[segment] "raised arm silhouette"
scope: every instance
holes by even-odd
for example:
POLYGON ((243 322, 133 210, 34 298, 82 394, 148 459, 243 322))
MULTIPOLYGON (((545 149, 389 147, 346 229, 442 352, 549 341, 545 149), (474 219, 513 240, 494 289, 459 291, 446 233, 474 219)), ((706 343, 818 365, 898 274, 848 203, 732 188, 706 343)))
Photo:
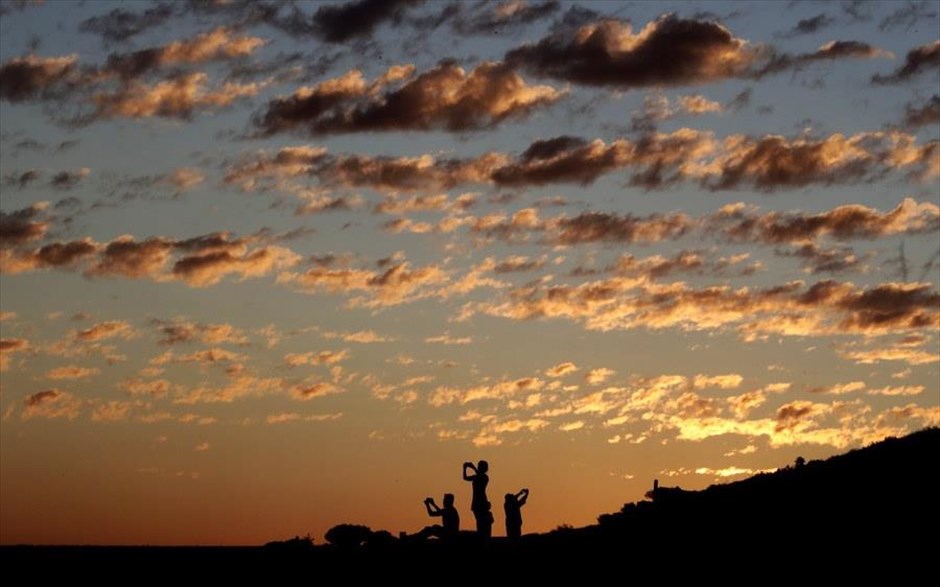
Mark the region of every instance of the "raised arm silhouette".
POLYGON ((443 508, 439 507, 435 502, 433 498, 429 497, 424 500, 428 515, 432 517, 441 517, 443 525, 434 525, 426 527, 418 533, 418 537, 422 538, 437 537, 443 539, 453 539, 458 536, 460 523, 459 514, 454 505, 454 494, 446 493, 443 497, 443 508))
POLYGON ((493 518, 491 507, 486 495, 486 490, 489 480, 488 473, 488 462, 481 459, 475 467, 472 462, 464 462, 463 467, 463 480, 472 482, 472 495, 471 510, 475 517, 478 535, 488 537, 491 533, 493 518), (472 474, 467 472, 472 470, 472 474))
POLYGON ((509 493, 505 494, 504 509, 505 513, 506 533, 507 537, 515 539, 521 536, 522 519, 521 514, 521 508, 526 502, 529 495, 529 490, 525 488, 515 494, 509 493))

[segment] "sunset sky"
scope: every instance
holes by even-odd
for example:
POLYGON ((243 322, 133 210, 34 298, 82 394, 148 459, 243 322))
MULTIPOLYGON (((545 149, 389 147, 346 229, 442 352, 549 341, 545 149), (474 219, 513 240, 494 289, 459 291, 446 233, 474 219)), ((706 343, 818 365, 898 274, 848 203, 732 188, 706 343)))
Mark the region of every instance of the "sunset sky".
POLYGON ((488 459, 497 535, 503 535, 502 495, 529 487, 523 532, 584 525, 641 497, 654 483, 699 488, 850 449, 940 422, 940 2, 428 2, 16 2, 3 0, 0 21, 0 329, 0 543, 255 544, 309 532, 320 543, 327 528, 345 522, 411 533, 430 523, 421 501, 452 491, 465 529, 471 528, 470 485, 460 478, 462 462, 488 459))

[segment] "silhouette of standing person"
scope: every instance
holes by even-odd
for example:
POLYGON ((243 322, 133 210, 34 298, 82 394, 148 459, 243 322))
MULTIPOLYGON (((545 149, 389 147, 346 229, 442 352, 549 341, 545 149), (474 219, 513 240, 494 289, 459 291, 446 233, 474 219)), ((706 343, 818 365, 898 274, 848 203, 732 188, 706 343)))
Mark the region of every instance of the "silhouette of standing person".
POLYGON ((427 538, 433 536, 443 539, 455 539, 459 534, 459 528, 460 524, 458 511, 454 506, 454 494, 446 493, 443 497, 443 508, 439 507, 431 497, 426 498, 424 502, 429 516, 442 518, 442 525, 435 525, 424 528, 418 535, 421 538, 427 538))
POLYGON ((475 517, 478 535, 487 536, 491 533, 493 516, 490 510, 491 506, 486 495, 486 490, 489 480, 488 473, 488 463, 481 459, 475 467, 470 461, 463 464, 463 480, 472 482, 472 493, 471 510, 475 517), (468 474, 468 470, 472 470, 474 474, 468 474))
POLYGON ((495 521, 491 509, 491 505, 488 501, 485 506, 485 509, 482 513, 480 518, 478 518, 478 533, 482 538, 489 539, 492 535, 492 527, 495 521))
POLYGON ((505 495, 504 508, 505 513, 506 533, 507 537, 512 538, 519 538, 521 535, 522 519, 521 514, 521 508, 526 502, 529 494, 529 490, 524 488, 516 494, 508 493, 505 495))

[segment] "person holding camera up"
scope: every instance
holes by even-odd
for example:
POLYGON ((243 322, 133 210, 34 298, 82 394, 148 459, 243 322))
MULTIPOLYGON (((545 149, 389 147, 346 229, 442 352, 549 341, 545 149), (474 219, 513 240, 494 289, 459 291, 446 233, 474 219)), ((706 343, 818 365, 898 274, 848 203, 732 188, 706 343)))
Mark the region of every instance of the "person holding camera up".
POLYGON ((488 473, 488 462, 481 459, 475 467, 472 462, 463 462, 463 480, 472 482, 472 495, 471 510, 475 517, 478 534, 484 537, 489 537, 491 530, 493 516, 491 512, 491 506, 486 495, 486 490, 489 480, 488 473), (474 473, 468 475, 468 470, 474 473))
POLYGON ((439 507, 432 497, 427 497, 424 501, 429 517, 442 517, 442 525, 438 525, 428 526, 418 533, 418 537, 423 538, 428 538, 434 536, 443 539, 453 539, 458 536, 460 523, 459 514, 454 505, 454 494, 446 493, 443 497, 443 508, 439 507))
POLYGON ((521 507, 526 503, 529 493, 529 489, 525 488, 515 494, 509 493, 505 494, 504 509, 505 513, 506 533, 508 538, 515 539, 520 537, 522 524, 521 507))

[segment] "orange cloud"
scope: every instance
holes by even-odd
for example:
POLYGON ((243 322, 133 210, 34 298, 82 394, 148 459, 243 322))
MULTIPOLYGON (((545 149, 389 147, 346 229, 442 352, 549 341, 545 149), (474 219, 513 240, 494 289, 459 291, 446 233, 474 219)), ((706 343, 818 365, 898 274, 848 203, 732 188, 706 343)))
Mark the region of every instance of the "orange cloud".
POLYGON ((129 339, 136 335, 136 333, 131 324, 125 321, 112 320, 96 323, 86 329, 81 330, 74 332, 74 337, 78 340, 85 342, 97 342, 114 338, 129 339))
POLYGON ((349 356, 348 350, 335 351, 327 350, 316 352, 300 353, 302 354, 292 353, 288 354, 284 357, 284 361, 288 366, 293 367, 304 365, 329 365, 338 363, 346 360, 349 356))
POLYGON ((53 369, 46 373, 46 377, 50 379, 62 380, 65 379, 80 379, 90 377, 99 374, 100 370, 96 368, 87 368, 74 365, 70 365, 53 369))
POLYGON ((297 384, 291 387, 290 392, 295 399, 305 401, 333 394, 341 393, 345 390, 331 382, 323 381, 313 381, 315 382, 297 384))
POLYGON ((29 349, 30 345, 26 339, 16 338, 2 338, 0 341, 0 372, 5 371, 9 369, 11 359, 10 355, 19 352, 23 352, 29 349))
POLYGON ((106 74, 114 74, 126 79, 136 78, 150 71, 180 64, 193 64, 246 57, 265 44, 264 40, 257 37, 233 36, 234 29, 220 27, 211 31, 199 34, 190 39, 174 41, 166 45, 128 53, 110 54, 103 69, 106 74))
POLYGON ((341 77, 325 81, 312 88, 304 87, 291 96, 277 98, 269 103, 253 122, 262 135, 268 136, 279 132, 298 131, 314 136, 340 133, 439 129, 451 131, 462 131, 490 128, 507 119, 524 118, 533 110, 546 107, 559 99, 564 93, 549 86, 530 86, 511 68, 499 63, 485 62, 468 73, 452 62, 444 62, 412 79, 415 66, 393 66, 383 75, 367 84, 360 71, 353 70, 341 77), (397 89, 382 91, 386 86, 400 81, 404 82, 397 89))
POLYGON ((43 98, 75 70, 77 55, 73 54, 68 56, 54 57, 42 57, 31 55, 13 58, 0 65, 0 99, 6 100, 13 103, 23 102, 38 97, 43 98))
POLYGON ((563 318, 581 323, 589 330, 682 328, 693 330, 711 330, 734 326, 747 340, 773 334, 797 336, 861 333, 873 335, 919 330, 940 325, 940 294, 933 292, 928 284, 885 283, 863 289, 848 283, 821 281, 806 289, 801 281, 764 289, 732 289, 726 285, 694 289, 682 282, 660 285, 641 279, 613 278, 574 285, 529 285, 509 290, 501 300, 469 303, 462 308, 459 318, 464 320, 477 313, 521 320, 540 318, 563 318))
POLYGON ((330 339, 337 338, 341 339, 346 342, 354 342, 362 344, 378 343, 383 342, 390 342, 396 340, 395 338, 377 333, 371 330, 365 330, 353 332, 335 332, 327 331, 323 333, 324 338, 330 339))
POLYGON ((506 61, 538 75, 593 86, 610 86, 624 88, 688 85, 715 81, 743 75, 759 56, 755 47, 736 37, 725 27, 715 22, 679 18, 674 15, 665 15, 649 23, 636 33, 629 22, 612 19, 603 19, 579 27, 554 33, 533 44, 527 44, 507 52, 506 61))
POLYGON ((9 213, 0 211, 0 248, 6 248, 23 244, 40 239, 44 236, 50 226, 48 222, 35 220, 42 215, 48 206, 44 203, 40 203, 9 213))
POLYGON ((43 418, 48 419, 65 418, 72 421, 79 416, 82 402, 67 392, 56 389, 49 389, 31 395, 25 398, 20 416, 24 420, 35 418, 43 418))
POLYGON ((550 377, 555 378, 563 377, 578 370, 578 367, 572 362, 568 361, 554 365, 545 371, 545 374, 550 377))
POLYGON ((215 89, 207 89, 208 74, 198 72, 182 74, 150 85, 140 82, 130 82, 111 92, 98 92, 92 95, 91 100, 95 107, 95 112, 75 121, 84 124, 97 120, 116 118, 130 118, 134 119, 155 117, 189 119, 197 112, 218 110, 227 107, 240 98, 255 96, 265 85, 261 83, 241 84, 230 81, 215 89))

